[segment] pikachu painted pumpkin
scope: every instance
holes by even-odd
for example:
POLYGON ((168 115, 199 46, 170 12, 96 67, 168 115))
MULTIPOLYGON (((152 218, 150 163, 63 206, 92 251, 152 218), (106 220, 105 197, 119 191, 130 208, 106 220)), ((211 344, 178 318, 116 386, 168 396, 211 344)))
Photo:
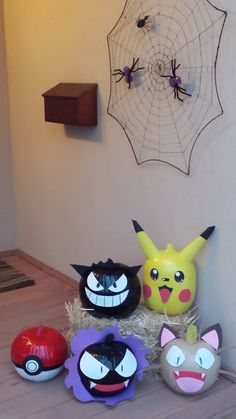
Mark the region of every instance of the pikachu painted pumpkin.
POLYGON ((216 324, 210 327, 201 334, 199 340, 197 337, 197 329, 195 325, 189 325, 184 339, 180 338, 173 328, 168 325, 164 324, 160 332, 159 339, 159 345, 162 349, 160 364, 161 364, 161 374, 163 379, 171 389, 181 394, 190 395, 202 393, 212 387, 216 381, 220 372, 221 362, 220 352, 222 345, 222 331, 220 325, 216 324))
POLYGON ((196 293, 196 269, 194 263, 194 259, 209 237, 212 233, 215 227, 209 227, 199 236, 180 251, 175 251, 173 244, 168 244, 166 250, 159 250, 142 228, 136 221, 133 221, 134 228, 140 245, 147 259, 144 266, 144 272, 143 291, 145 302, 149 308, 161 314, 176 315, 186 312, 190 308, 194 301, 196 293))

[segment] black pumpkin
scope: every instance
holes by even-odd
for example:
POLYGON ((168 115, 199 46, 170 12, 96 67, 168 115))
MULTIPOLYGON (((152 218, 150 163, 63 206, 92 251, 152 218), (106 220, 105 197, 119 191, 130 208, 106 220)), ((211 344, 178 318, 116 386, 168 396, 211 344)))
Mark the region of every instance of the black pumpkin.
POLYGON ((91 310, 91 314, 96 317, 110 317, 123 318, 129 316, 135 309, 139 303, 141 295, 141 288, 137 274, 142 265, 130 267, 119 263, 115 263, 109 258, 106 263, 100 262, 97 264, 92 264, 90 267, 82 265, 70 265, 81 275, 80 288, 80 297, 83 307, 91 310))
POLYGON ((77 366, 78 373, 85 388, 94 398, 113 396, 122 392, 132 383, 137 369, 137 361, 131 349, 123 342, 115 341, 112 333, 108 334, 103 342, 96 343, 85 348, 85 349, 82 353, 77 366))

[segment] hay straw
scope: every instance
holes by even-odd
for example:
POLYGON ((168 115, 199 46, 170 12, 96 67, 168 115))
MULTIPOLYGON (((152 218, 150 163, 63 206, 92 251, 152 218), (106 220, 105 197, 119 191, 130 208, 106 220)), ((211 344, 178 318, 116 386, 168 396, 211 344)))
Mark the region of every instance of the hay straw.
POLYGON ((197 321, 197 310, 194 308, 183 314, 176 316, 170 316, 163 314, 159 314, 151 310, 144 305, 140 304, 134 312, 128 317, 123 319, 109 318, 97 318, 92 316, 89 310, 85 310, 82 306, 79 298, 75 298, 73 303, 65 303, 65 305, 69 322, 69 329, 67 333, 67 338, 69 342, 79 329, 95 327, 99 331, 100 331, 107 327, 114 326, 119 327, 121 335, 125 337, 131 335, 143 341, 144 345, 151 349, 151 353, 148 358, 150 362, 150 367, 157 367, 160 355, 160 349, 158 345, 158 336, 163 324, 166 323, 172 327, 182 336, 188 325, 197 321))

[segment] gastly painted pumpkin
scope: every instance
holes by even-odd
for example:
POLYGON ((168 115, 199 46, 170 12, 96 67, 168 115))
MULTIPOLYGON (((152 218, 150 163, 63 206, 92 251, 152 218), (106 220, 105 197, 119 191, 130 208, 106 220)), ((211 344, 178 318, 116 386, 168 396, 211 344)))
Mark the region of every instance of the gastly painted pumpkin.
POLYGON ((131 335, 125 338, 121 336, 118 328, 111 327, 99 332, 94 329, 81 329, 72 340, 71 347, 74 356, 66 360, 65 367, 69 370, 69 374, 66 378, 65 383, 67 388, 73 387, 73 394, 80 401, 85 402, 95 400, 102 401, 109 405, 113 405, 121 401, 133 397, 134 393, 134 379, 142 380, 142 369, 148 366, 146 355, 150 353, 149 349, 145 348, 141 340, 135 338, 131 335))
POLYGON ((139 303, 141 294, 141 289, 137 273, 142 266, 129 267, 119 263, 115 263, 109 258, 106 263, 100 262, 89 267, 82 265, 70 265, 81 275, 80 288, 80 297, 83 307, 91 310, 91 314, 96 317, 112 317, 121 318, 126 317, 132 313, 139 303))
POLYGON ((91 395, 95 397, 116 395, 126 389, 133 380, 137 367, 137 361, 131 349, 123 342, 114 341, 114 334, 108 334, 103 342, 98 342, 87 347, 81 355, 78 365, 78 372, 84 386, 91 395))
POLYGON ((198 237, 180 251, 174 249, 173 245, 169 244, 165 250, 159 250, 137 222, 133 221, 136 234, 141 247, 147 259, 144 266, 144 284, 143 289, 145 301, 148 307, 160 313, 172 315, 177 315, 183 313, 189 309, 194 302, 196 291, 196 269, 193 260, 214 230, 214 227, 209 227, 198 237))
POLYGON ((200 335, 200 338, 197 342, 197 333, 195 325, 190 325, 186 334, 186 340, 180 338, 172 328, 164 324, 160 332, 159 339, 159 345, 163 350, 161 356, 161 374, 163 379, 170 388, 179 393, 192 395, 201 393, 213 386, 217 379, 220 370, 221 358, 218 350, 222 347, 222 332, 219 324, 214 325, 206 330, 200 335))

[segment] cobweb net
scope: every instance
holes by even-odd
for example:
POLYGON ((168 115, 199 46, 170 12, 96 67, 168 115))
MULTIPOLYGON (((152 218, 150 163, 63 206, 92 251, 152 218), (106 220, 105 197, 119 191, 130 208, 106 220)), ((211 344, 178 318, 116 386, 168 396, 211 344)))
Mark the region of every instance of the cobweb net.
POLYGON ((214 120, 223 113, 218 91, 216 77, 216 67, 221 37, 227 13, 218 9, 207 0, 127 0, 122 13, 117 23, 108 36, 108 42, 110 62, 110 96, 108 106, 108 113, 116 119, 122 127, 129 141, 138 164, 155 160, 165 162, 188 174, 190 170, 190 163, 192 151, 195 143, 202 131, 214 120), (181 78, 181 85, 192 97, 179 94, 183 102, 174 97, 174 89, 170 86, 168 78, 160 77, 164 75, 172 75, 171 62, 174 58, 180 66, 176 71, 176 75, 181 78), (124 76, 118 83, 119 76, 113 75, 115 69, 123 70, 125 66, 131 67, 134 58, 139 60, 137 66, 145 68, 132 73, 133 79, 129 90, 124 76), (149 16, 143 28, 137 27, 137 20, 149 16))

